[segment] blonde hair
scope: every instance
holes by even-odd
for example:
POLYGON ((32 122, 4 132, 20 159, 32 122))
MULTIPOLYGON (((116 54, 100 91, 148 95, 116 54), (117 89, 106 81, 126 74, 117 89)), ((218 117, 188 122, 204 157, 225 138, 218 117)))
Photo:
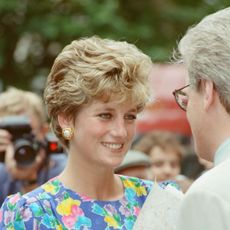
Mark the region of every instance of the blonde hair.
POLYGON ((71 44, 67 45, 55 60, 47 80, 44 96, 47 107, 48 114, 51 119, 51 124, 54 132, 63 144, 68 147, 68 142, 63 139, 61 135, 61 129, 58 123, 57 118, 58 114, 63 113, 72 120, 81 106, 95 99, 105 100, 109 100, 111 96, 115 95, 119 102, 130 100, 135 101, 139 112, 143 109, 149 97, 149 89, 148 78, 152 63, 150 58, 139 50, 133 45, 126 42, 120 42, 107 39, 102 39, 95 36, 90 38, 82 38, 78 40, 74 40, 71 44))
POLYGON ((46 123, 46 118, 45 109, 42 100, 39 96, 34 93, 28 91, 24 91, 13 87, 10 87, 4 92, 0 94, 0 116, 4 116, 19 115, 23 113, 30 113, 34 115, 39 119, 40 125, 44 124, 45 121, 46 123))

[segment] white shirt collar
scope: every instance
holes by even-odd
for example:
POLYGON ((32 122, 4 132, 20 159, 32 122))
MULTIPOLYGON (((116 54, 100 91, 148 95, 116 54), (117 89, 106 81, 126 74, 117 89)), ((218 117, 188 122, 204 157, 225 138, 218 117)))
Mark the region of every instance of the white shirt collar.
POLYGON ((215 166, 219 164, 229 158, 230 158, 230 138, 229 138, 225 140, 218 148, 215 154, 214 159, 214 164, 215 166))

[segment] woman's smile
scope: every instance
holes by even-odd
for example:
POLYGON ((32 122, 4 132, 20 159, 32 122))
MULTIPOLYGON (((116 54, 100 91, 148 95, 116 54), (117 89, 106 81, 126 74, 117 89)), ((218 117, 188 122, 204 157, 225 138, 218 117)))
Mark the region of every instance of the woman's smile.
POLYGON ((119 150, 123 148, 124 144, 118 143, 104 142, 102 142, 103 146, 104 146, 110 149, 115 150, 119 150))

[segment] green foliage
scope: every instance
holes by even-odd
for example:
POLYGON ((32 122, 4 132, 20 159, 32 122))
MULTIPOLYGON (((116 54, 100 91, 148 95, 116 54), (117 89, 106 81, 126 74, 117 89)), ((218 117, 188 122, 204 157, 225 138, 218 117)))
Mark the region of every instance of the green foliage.
POLYGON ((14 85, 22 88, 29 89, 32 79, 41 75, 47 75, 54 59, 60 50, 67 44, 73 40, 83 36, 97 35, 119 40, 125 40, 135 44, 146 53, 152 57, 153 61, 168 61, 174 48, 178 39, 183 35, 188 27, 197 22, 205 15, 227 6, 229 1, 207 0, 146 0, 142 1, 138 0, 42 0, 38 1, 32 0, 0 0, 0 78, 5 86, 10 85, 14 85))

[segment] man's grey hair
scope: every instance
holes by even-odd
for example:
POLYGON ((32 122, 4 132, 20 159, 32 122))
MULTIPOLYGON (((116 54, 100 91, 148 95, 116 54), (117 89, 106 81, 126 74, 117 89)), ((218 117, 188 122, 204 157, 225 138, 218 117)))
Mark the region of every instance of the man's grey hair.
POLYGON ((178 46, 178 50, 180 55, 179 61, 184 63, 188 69, 189 79, 191 84, 198 90, 199 80, 204 79, 210 80, 214 82, 215 87, 219 94, 220 100, 224 106, 226 110, 230 113, 230 7, 227 8, 207 16, 199 23, 195 26, 189 29, 185 35, 180 41, 178 46))

